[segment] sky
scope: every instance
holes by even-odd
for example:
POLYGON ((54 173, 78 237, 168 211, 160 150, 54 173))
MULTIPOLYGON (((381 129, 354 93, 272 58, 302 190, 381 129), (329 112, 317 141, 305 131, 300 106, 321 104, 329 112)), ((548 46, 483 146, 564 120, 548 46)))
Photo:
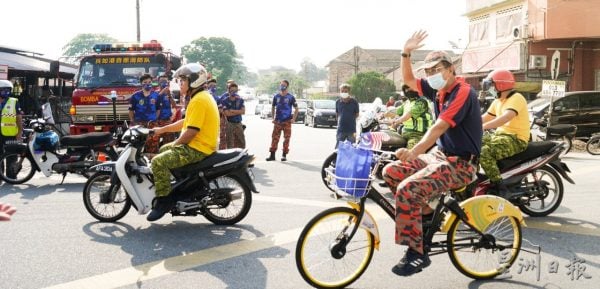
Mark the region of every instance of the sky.
MULTIPOLYGON (((245 65, 252 71, 278 66, 300 70, 300 63, 307 58, 319 67, 324 67, 329 61, 356 46, 367 49, 402 49, 405 42, 416 30, 423 29, 429 33, 423 49, 451 49, 450 40, 464 47, 467 43, 468 21, 463 15, 465 11, 465 0, 372 0, 368 1, 348 0, 221 0, 206 1, 184 0, 140 0, 140 18, 141 42, 155 39, 179 55, 181 47, 200 37, 224 37, 232 40, 245 65)), ((49 1, 29 0, 3 1, 3 28, 1 46, 15 47, 40 53, 49 58, 56 59, 61 56, 63 47, 79 33, 103 33, 125 42, 135 42, 137 37, 135 0, 59 0, 49 1)))

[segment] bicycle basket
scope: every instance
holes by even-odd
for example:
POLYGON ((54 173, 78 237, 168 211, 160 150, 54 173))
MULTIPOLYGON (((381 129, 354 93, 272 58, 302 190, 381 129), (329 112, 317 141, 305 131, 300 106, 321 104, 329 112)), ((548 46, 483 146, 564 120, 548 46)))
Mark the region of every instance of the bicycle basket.
POLYGON ((350 142, 342 142, 339 144, 335 168, 335 173, 332 177, 335 181, 335 187, 339 190, 347 194, 356 198, 361 198, 367 193, 370 180, 370 176, 373 159, 373 151, 352 145, 350 142))

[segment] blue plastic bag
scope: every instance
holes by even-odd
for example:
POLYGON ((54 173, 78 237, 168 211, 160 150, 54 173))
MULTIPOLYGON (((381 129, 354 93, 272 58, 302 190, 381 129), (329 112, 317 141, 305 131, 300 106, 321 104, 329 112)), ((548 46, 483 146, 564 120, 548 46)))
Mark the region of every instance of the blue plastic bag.
POLYGON ((339 142, 337 157, 335 166, 336 182, 337 187, 348 194, 357 197, 363 197, 367 192, 368 179, 370 174, 373 155, 372 150, 356 147, 349 142, 339 142))

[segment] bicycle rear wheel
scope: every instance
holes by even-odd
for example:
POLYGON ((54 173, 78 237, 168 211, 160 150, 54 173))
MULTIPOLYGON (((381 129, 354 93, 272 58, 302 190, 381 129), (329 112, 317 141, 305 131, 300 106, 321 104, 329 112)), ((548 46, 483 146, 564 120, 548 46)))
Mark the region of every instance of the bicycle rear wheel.
POLYGON ((374 235, 361 226, 351 240, 347 239, 356 224, 358 217, 358 211, 345 207, 336 207, 324 211, 313 218, 304 228, 297 243, 295 256, 297 268, 305 281, 316 288, 340 288, 345 287, 357 280, 365 271, 372 259, 374 247, 374 235))
POLYGON ((521 226, 519 222, 516 218, 508 216, 501 216, 493 221, 483 230, 484 236, 481 236, 469 227, 460 219, 456 218, 447 234, 447 248, 449 256, 456 269, 466 276, 475 279, 490 279, 502 273, 514 263, 520 251, 522 238, 521 231, 521 226))
POLYGON ((592 137, 586 144, 586 151, 592 155, 600 155, 600 137, 592 137))

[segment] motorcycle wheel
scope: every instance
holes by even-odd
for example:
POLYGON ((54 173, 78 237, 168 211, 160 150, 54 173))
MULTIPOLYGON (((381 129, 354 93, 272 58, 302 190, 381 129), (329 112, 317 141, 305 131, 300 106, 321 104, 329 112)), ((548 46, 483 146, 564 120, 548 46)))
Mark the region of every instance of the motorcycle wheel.
POLYGON ((111 173, 107 172, 97 172, 90 177, 86 182, 83 191, 83 200, 86 210, 96 219, 102 222, 116 222, 127 214, 132 204, 130 199, 124 189, 119 185, 113 189, 116 190, 114 198, 103 201, 100 199, 107 197, 106 194, 109 194, 108 190, 110 189, 111 181, 111 173))
POLYGON ((28 157, 26 153, 6 152, 0 156, 0 178, 7 183, 14 184, 21 184, 26 182, 31 179, 34 175, 36 171, 34 163, 32 159, 28 157), (7 176, 8 171, 12 169, 15 176, 7 176))
POLYGON ((586 151, 592 155, 600 155, 600 137, 592 137, 586 144, 586 151))
POLYGON ((530 193, 524 197, 529 198, 526 202, 519 204, 519 208, 528 215, 534 217, 541 217, 546 216, 555 211, 560 205, 562 201, 564 190, 563 183, 561 177, 552 167, 546 165, 531 172, 524 177, 522 181, 522 187, 529 187, 534 186, 535 189, 530 193))
POLYGON ((329 183, 325 169, 330 168, 334 170, 335 168, 335 164, 337 157, 337 151, 334 151, 333 153, 326 158, 322 166, 321 170, 321 174, 322 180, 327 189, 328 189, 333 192, 334 190, 329 183))
POLYGON ((248 213, 250 209, 252 201, 252 195, 249 188, 236 176, 231 175, 227 176, 223 176, 213 180, 209 184, 211 190, 216 191, 220 189, 227 189, 224 191, 228 191, 227 195, 212 199, 204 210, 204 215, 207 220, 217 225, 232 225, 241 221, 248 213), (233 193, 239 193, 240 195, 239 199, 232 198, 233 193), (228 190, 234 190, 232 192, 228 190))

